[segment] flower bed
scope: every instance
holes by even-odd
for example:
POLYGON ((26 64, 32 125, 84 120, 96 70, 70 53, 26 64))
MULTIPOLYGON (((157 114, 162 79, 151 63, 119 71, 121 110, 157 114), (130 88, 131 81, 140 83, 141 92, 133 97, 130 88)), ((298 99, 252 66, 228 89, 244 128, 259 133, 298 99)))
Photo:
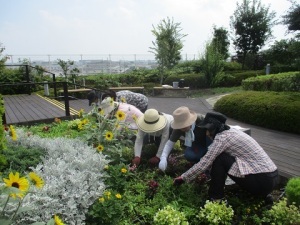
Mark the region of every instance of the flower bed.
POLYGON ((2 177, 7 180, 10 173, 20 172, 20 178, 32 171, 43 180, 44 186, 38 190, 30 193, 6 182, 1 183, 1 199, 8 199, 8 204, 0 206, 2 213, 0 219, 0 224, 34 224, 46 224, 47 220, 55 224, 84 224, 91 225, 106 224, 200 224, 296 224, 300 221, 299 214, 299 208, 293 204, 287 204, 285 197, 279 189, 274 191, 275 202, 273 206, 266 205, 263 199, 254 198, 234 185, 226 186, 226 202, 207 202, 207 191, 209 183, 205 176, 200 176, 192 183, 186 183, 180 186, 173 186, 173 178, 185 171, 189 166, 182 156, 181 144, 178 142, 169 161, 169 168, 165 173, 147 164, 147 160, 155 154, 156 150, 153 145, 145 146, 142 163, 138 168, 130 167, 130 162, 133 157, 133 141, 134 132, 126 128, 123 113, 117 112, 116 117, 108 119, 96 109, 89 114, 80 111, 79 119, 71 121, 61 121, 57 119, 51 124, 43 124, 31 127, 25 127, 7 128, 5 132, 8 147, 3 153, 10 164, 3 172, 2 177), (32 154, 28 151, 23 155, 18 152, 18 159, 11 149, 18 149, 22 152, 29 149, 33 149, 32 154), (26 157, 38 158, 38 161, 25 161, 26 157), (10 197, 14 194, 27 194, 14 198, 10 197), (19 161, 23 161, 22 168, 17 165, 19 161), (23 168, 21 172, 17 170, 23 168))

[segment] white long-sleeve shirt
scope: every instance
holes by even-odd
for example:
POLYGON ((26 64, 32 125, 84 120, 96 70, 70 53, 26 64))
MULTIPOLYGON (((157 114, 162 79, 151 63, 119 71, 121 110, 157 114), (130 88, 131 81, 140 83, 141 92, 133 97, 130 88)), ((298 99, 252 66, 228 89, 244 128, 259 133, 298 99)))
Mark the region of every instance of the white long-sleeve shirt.
POLYGON ((159 159, 160 158, 164 147, 169 138, 169 133, 171 124, 173 120, 173 116, 168 114, 163 113, 167 120, 167 124, 166 125, 163 129, 153 133, 146 133, 139 129, 137 135, 134 148, 135 156, 139 156, 140 158, 143 145, 143 143, 145 135, 148 135, 156 137, 161 137, 161 141, 156 155, 159 159))

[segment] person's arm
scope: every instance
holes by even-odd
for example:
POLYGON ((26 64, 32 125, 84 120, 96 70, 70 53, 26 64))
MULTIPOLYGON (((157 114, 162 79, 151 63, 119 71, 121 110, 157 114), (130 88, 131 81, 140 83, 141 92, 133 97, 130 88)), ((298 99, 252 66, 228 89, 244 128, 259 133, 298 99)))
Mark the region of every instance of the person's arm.
POLYGON ((134 152, 135 156, 140 157, 141 155, 142 148, 143 146, 144 132, 140 130, 138 130, 138 131, 134 147, 134 152))
POLYGON ((161 141, 156 155, 159 159, 160 157, 161 159, 162 153, 167 142, 169 138, 169 125, 168 123, 166 127, 165 127, 161 136, 161 141))
POLYGON ((167 159, 175 143, 176 142, 173 142, 169 140, 168 140, 164 147, 161 157, 160 156, 159 169, 162 169, 160 170, 165 171, 167 167, 167 159))
POLYGON ((189 182, 193 180, 201 173, 208 169, 213 163, 217 156, 221 154, 223 152, 228 148, 227 136, 225 135, 217 135, 214 140, 212 144, 208 147, 208 151, 200 160, 200 161, 191 168, 181 175, 182 179, 185 181, 189 182))

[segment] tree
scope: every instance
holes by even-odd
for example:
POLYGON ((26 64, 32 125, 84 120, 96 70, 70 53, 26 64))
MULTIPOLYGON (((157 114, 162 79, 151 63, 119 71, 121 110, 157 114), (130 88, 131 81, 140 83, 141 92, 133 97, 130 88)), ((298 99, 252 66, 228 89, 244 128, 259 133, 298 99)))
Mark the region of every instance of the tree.
POLYGON ((266 7, 261 4, 260 0, 243 0, 242 4, 237 3, 237 7, 230 19, 230 24, 234 34, 233 43, 235 47, 238 56, 244 68, 246 58, 248 54, 254 56, 258 53, 258 52, 265 44, 268 39, 272 37, 272 33, 271 28, 275 25, 276 21, 274 21, 276 14, 275 12, 270 12, 269 10, 270 6, 266 7))
POLYGON ((216 76, 221 74, 223 70, 224 66, 224 57, 219 50, 218 46, 218 42, 216 42, 212 40, 212 41, 207 43, 206 46, 204 54, 201 58, 202 65, 203 69, 202 72, 203 72, 206 78, 208 85, 212 85, 214 80, 216 76))
POLYGON ((63 74, 60 75, 63 75, 65 78, 67 82, 68 79, 69 74, 73 80, 74 79, 76 78, 76 77, 79 73, 79 69, 75 67, 73 69, 74 61, 71 60, 65 61, 61 59, 58 59, 58 64, 61 68, 63 70, 63 74))
POLYGON ((153 30, 151 30, 152 34, 156 37, 156 41, 152 41, 154 47, 150 47, 150 52, 154 54, 156 59, 158 63, 158 68, 160 72, 160 82, 162 85, 164 76, 163 75, 165 69, 170 69, 174 67, 181 59, 181 51, 183 47, 182 39, 188 35, 184 34, 180 34, 182 30, 179 23, 174 23, 172 19, 168 18, 161 20, 157 27, 153 26, 153 30))
POLYGON ((300 6, 299 2, 298 4, 294 1, 290 0, 290 1, 292 5, 289 9, 289 11, 282 17, 283 19, 282 23, 288 26, 288 30, 291 31, 299 31, 300 29, 300 6))
POLYGON ((228 50, 230 43, 228 36, 228 31, 224 28, 223 27, 217 28, 214 25, 213 29, 214 29, 212 42, 213 42, 215 47, 218 48, 219 53, 223 55, 223 59, 226 60, 229 56, 228 50))

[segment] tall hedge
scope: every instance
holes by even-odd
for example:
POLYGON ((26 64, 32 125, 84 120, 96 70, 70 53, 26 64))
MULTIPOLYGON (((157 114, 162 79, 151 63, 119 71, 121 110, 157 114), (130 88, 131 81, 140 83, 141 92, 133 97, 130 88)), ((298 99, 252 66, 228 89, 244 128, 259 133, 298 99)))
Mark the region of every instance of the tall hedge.
POLYGON ((214 106, 214 109, 230 117, 243 122, 259 126, 286 132, 300 134, 300 93, 292 92, 269 92, 247 91, 240 92, 227 95, 218 100, 214 106))

